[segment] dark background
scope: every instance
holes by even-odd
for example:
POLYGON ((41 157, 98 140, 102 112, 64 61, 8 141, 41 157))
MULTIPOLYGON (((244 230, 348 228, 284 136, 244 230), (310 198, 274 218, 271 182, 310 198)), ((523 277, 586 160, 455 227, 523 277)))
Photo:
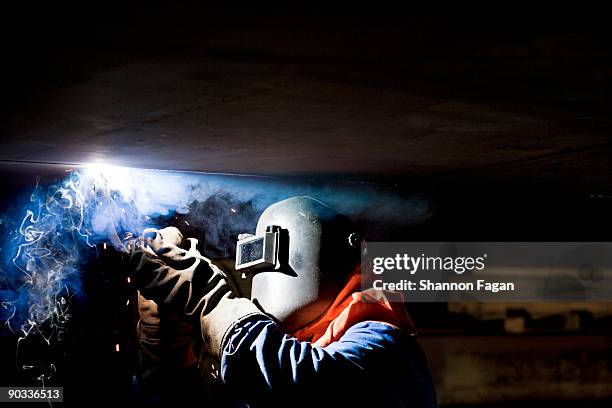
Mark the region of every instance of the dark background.
MULTIPOLYGON (((399 8, 387 3, 335 5, 311 3, 299 6, 223 6, 186 2, 128 2, 3 3, 0 23, 2 107, 0 114, 0 146, 2 202, 9 206, 15 193, 35 183, 35 175, 51 171, 40 163, 76 164, 96 161, 136 167, 268 175, 312 182, 335 180, 386 184, 405 194, 423 193, 432 199, 432 217, 417 225, 386 228, 388 240, 610 241, 612 193, 611 157, 612 55, 608 14, 587 4, 565 8, 560 5, 508 3, 399 8)), ((448 404, 491 404, 501 401, 556 400, 607 407, 612 380, 608 305, 562 304, 535 315, 538 305, 511 305, 491 319, 485 311, 450 315, 446 305, 410 305, 438 383, 441 402, 448 404), (512 332, 513 323, 524 322, 523 331, 512 332)), ((106 296, 124 296, 117 288, 122 276, 116 282, 96 283, 97 292, 75 325, 69 346, 61 378, 66 387, 73 381, 84 395, 96 384, 110 384, 118 392, 105 397, 126 398, 134 362, 133 355, 114 352, 115 339, 130 342, 130 315, 119 309, 108 313, 106 296)), ((31 374, 9 370, 3 384, 25 383, 31 374)), ((2 337, 3 361, 10 361, 15 338, 2 337)))

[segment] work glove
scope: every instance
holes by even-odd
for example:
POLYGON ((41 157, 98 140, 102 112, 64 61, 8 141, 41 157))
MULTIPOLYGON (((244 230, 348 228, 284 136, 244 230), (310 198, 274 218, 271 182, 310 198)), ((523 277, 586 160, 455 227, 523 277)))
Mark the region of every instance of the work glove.
POLYGON ((194 326, 185 321, 180 315, 171 310, 167 310, 163 307, 159 307, 154 301, 146 299, 139 292, 137 302, 139 319, 136 327, 136 331, 139 349, 140 374, 143 380, 155 377, 158 372, 162 368, 181 369, 196 365, 196 357, 193 351, 194 339, 194 326))
POLYGON ((133 243, 133 250, 129 260, 134 272, 133 277, 134 285, 139 289, 142 296, 159 304, 170 304, 180 308, 185 315, 198 317, 201 311, 205 309, 207 304, 213 305, 225 294, 231 291, 223 272, 207 258, 201 255, 197 248, 198 239, 192 238, 185 240, 178 229, 174 227, 168 227, 160 230, 149 228, 133 243))
POLYGON ((142 296, 159 304, 170 304, 181 309, 185 315, 198 318, 202 336, 209 352, 219 358, 227 336, 233 327, 240 322, 254 315, 262 315, 261 311, 248 299, 237 297, 228 282, 224 273, 197 250, 197 239, 191 238, 185 240, 177 228, 170 227, 159 230, 147 228, 139 238, 130 241, 131 254, 130 263, 134 269, 134 282, 142 296))

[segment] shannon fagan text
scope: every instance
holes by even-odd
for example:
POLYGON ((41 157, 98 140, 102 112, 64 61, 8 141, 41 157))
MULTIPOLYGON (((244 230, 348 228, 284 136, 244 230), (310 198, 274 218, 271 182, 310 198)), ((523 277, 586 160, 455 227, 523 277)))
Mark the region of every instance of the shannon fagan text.
POLYGON ((496 293, 515 290, 515 283, 511 282, 493 282, 482 280, 478 280, 475 282, 437 282, 429 280, 422 280, 416 281, 402 280, 394 282, 385 282, 382 280, 375 280, 372 287, 377 290, 400 291, 484 291, 496 293))

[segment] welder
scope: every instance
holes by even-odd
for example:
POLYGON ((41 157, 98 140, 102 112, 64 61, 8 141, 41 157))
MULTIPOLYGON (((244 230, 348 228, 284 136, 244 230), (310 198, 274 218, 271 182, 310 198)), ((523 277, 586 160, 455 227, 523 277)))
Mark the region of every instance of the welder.
POLYGON ((225 274, 195 248, 194 239, 184 242, 180 234, 153 230, 146 231, 131 258, 134 268, 134 279, 143 296, 160 304, 172 304, 188 317, 197 321, 207 351, 220 362, 220 376, 232 395, 250 406, 303 406, 357 405, 436 407, 435 389, 424 354, 416 342, 414 328, 402 302, 391 302, 393 294, 373 290, 361 291, 360 276, 361 240, 353 224, 328 206, 310 197, 295 197, 271 205, 260 216, 255 233, 241 236, 237 246, 236 269, 252 276, 251 299, 237 297, 232 289, 225 274))

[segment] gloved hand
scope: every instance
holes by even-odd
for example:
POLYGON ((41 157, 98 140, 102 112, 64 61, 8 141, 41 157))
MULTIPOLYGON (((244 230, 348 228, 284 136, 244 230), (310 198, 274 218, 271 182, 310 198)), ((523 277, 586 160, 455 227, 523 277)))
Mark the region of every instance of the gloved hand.
POLYGON ((173 226, 159 230, 151 228, 145 230, 139 239, 132 245, 134 249, 130 258, 130 263, 134 270, 134 284, 139 289, 142 296, 159 304, 171 304, 180 307, 187 316, 198 315, 208 304, 218 302, 218 298, 231 291, 223 272, 197 250, 197 241, 194 237, 184 240, 179 230, 173 226), (188 248, 182 248, 181 244, 186 244, 188 248))
POLYGON ((253 315, 263 314, 250 300, 237 297, 228 283, 224 273, 207 258, 201 255, 197 248, 197 240, 191 237, 186 242, 177 228, 169 227, 160 230, 147 228, 138 239, 132 240, 129 246, 133 250, 129 263, 134 267, 134 283, 144 297, 152 300, 159 304, 172 304, 182 309, 186 315, 199 318, 203 337, 210 353, 216 356, 220 356, 226 336, 237 323, 253 315), (184 242, 190 246, 187 250, 181 246, 184 242))
POLYGON ((194 325, 189 323, 173 310, 161 307, 153 301, 145 298, 138 293, 137 300, 139 320, 136 327, 136 331, 139 349, 139 374, 143 380, 154 378, 158 375, 161 368, 177 370, 195 366, 197 360, 193 350, 194 342, 194 325))

